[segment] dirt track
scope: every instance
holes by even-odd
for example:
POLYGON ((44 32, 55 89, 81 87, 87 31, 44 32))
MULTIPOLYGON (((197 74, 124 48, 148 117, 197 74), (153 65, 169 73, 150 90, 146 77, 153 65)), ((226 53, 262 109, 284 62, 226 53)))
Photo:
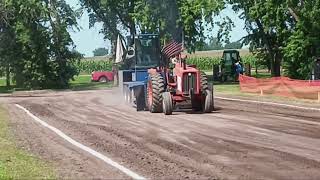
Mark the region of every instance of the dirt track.
POLYGON ((190 112, 176 112, 171 116, 165 116, 161 114, 151 114, 147 112, 137 112, 133 109, 121 103, 120 97, 111 90, 102 90, 86 92, 67 92, 51 93, 30 97, 2 98, 11 114, 11 124, 19 140, 20 145, 43 158, 50 161, 56 166, 61 178, 110 178, 115 179, 128 178, 126 175, 68 144, 63 140, 31 120, 24 112, 13 105, 17 103, 25 107, 42 120, 61 130, 74 139, 109 157, 133 171, 147 178, 158 179, 251 179, 318 179, 320 175, 320 112, 299 111, 295 109, 265 106, 247 103, 239 103, 220 100, 216 101, 217 112, 209 114, 194 114, 190 112))

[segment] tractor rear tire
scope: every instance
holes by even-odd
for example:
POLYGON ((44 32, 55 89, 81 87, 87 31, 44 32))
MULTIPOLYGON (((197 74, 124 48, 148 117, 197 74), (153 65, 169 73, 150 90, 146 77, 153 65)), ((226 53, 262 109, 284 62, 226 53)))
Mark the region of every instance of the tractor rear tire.
POLYGON ((165 92, 162 94, 163 98, 163 111, 165 115, 172 115, 173 109, 173 103, 172 99, 171 94, 170 92, 165 92))
POLYGON ((158 74, 150 75, 148 84, 147 88, 147 92, 148 108, 151 113, 159 113, 163 112, 163 105, 162 103, 163 99, 162 95, 165 90, 165 85, 164 80, 161 74, 157 73, 158 74))
POLYGON ((204 113, 209 113, 213 111, 214 109, 214 103, 213 94, 211 90, 207 90, 205 91, 204 100, 202 104, 202 109, 204 113))
POLYGON ((203 92, 204 92, 209 89, 208 84, 208 80, 207 75, 203 72, 202 71, 200 76, 201 88, 203 92))

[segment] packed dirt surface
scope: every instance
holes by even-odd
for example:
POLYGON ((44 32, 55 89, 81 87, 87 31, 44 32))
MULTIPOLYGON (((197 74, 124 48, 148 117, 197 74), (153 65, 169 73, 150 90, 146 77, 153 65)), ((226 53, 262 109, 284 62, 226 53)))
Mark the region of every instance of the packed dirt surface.
POLYGON ((53 163, 57 169, 61 178, 68 179, 72 178, 91 179, 126 179, 130 178, 123 173, 75 147, 34 121, 24 112, 16 107, 15 103, 23 106, 42 120, 59 129, 69 136, 87 146, 109 157, 127 168, 148 179, 293 179, 318 179, 320 175, 320 111, 314 110, 305 110, 232 101, 217 99, 215 103, 216 109, 213 113, 207 114, 195 113, 186 110, 176 112, 171 116, 166 116, 162 114, 152 114, 148 112, 139 112, 121 102, 122 98, 115 89, 83 92, 51 92, 42 94, 14 97, 6 97, 0 98, 11 114, 11 125, 20 143, 19 144, 33 153, 53 163))

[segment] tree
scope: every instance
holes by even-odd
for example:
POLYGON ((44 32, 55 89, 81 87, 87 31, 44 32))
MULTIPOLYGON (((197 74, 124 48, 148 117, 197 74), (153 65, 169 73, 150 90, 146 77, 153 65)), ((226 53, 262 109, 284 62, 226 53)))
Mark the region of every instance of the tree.
POLYGON ((140 0, 136 2, 136 4, 134 13, 134 17, 139 30, 143 33, 159 33, 162 38, 165 42, 166 40, 171 39, 176 41, 182 43, 183 29, 181 19, 181 15, 178 4, 180 2, 177 0, 140 0))
POLYGON ((219 50, 225 49, 224 48, 221 42, 219 41, 217 37, 211 37, 209 42, 207 43, 203 43, 205 44, 201 46, 196 49, 196 50, 201 51, 219 50))
MULTIPOLYGON (((68 86, 69 80, 73 78, 74 75, 76 75, 76 69, 72 65, 72 61, 80 58, 78 53, 74 53, 73 49, 75 48, 74 44, 68 31, 69 28, 77 27, 77 18, 79 17, 79 13, 74 11, 64 0, 47 0, 46 3, 47 14, 46 15, 49 20, 51 28, 49 32, 51 36, 52 42, 49 46, 51 51, 50 53, 52 61, 53 74, 47 79, 51 80, 53 86, 64 88, 68 86), (70 50, 70 46, 72 49, 70 50)), ((48 86, 52 85, 47 83, 48 86)))
POLYGON ((234 41, 236 42, 227 43, 224 47, 224 49, 241 49, 242 47, 242 43, 239 41, 234 41))
POLYGON ((320 9, 320 0, 310 1, 312 0, 291 0, 269 1, 259 1, 229 0, 235 11, 243 10, 241 17, 246 20, 246 27, 249 33, 249 34, 244 40, 245 44, 250 44, 251 49, 255 51, 260 51, 260 55, 264 52, 265 61, 270 63, 271 71, 273 76, 280 76, 280 66, 283 65, 286 73, 289 77, 303 79, 309 79, 314 59, 320 55, 319 21, 320 9))
POLYGON ((0 30, 3 30, 4 28, 7 24, 9 13, 8 9, 5 7, 4 1, 0 1, 0 30))
POLYGON ((226 43, 225 45, 222 44, 217 37, 211 37, 209 43, 203 43, 205 44, 201 47, 196 49, 199 51, 206 51, 215 50, 232 49, 241 49, 242 47, 242 43, 239 41, 226 43))
POLYGON ((6 62, 10 66, 7 74, 12 73, 18 87, 37 88, 55 87, 55 88, 68 86, 68 81, 77 73, 72 65, 72 61, 79 58, 78 54, 72 53, 73 43, 67 29, 74 27, 76 24, 76 13, 66 4, 64 0, 44 0, 40 1, 24 0, 3 0, 5 6, 12 15, 7 21, 7 26, 2 29, 0 36, 0 58, 2 62, 6 62))
POLYGON ((161 37, 165 37, 165 39, 173 39, 180 43, 183 40, 189 51, 194 51, 197 47, 202 45, 205 39, 204 30, 207 25, 213 25, 213 15, 218 13, 220 9, 224 8, 224 0, 211 0, 207 1, 199 0, 162 0, 158 1, 154 0, 96 0, 92 1, 86 0, 81 0, 83 6, 87 8, 90 14, 91 24, 98 22, 104 22, 104 27, 103 32, 106 38, 111 40, 113 47, 113 55, 116 39, 118 34, 123 34, 121 30, 124 30, 124 35, 127 31, 131 36, 137 32, 160 33, 161 37))
POLYGON ((105 56, 109 54, 109 53, 108 49, 104 48, 97 48, 99 49, 95 49, 93 52, 94 56, 105 56))
POLYGON ((266 60, 270 62, 272 76, 280 76, 280 66, 284 55, 282 49, 286 44, 285 44, 291 33, 292 29, 294 25, 292 16, 288 12, 288 8, 285 0, 275 1, 234 0, 228 0, 233 5, 233 9, 238 12, 242 11, 240 18, 245 19, 245 27, 248 31, 249 35, 243 39, 245 44, 250 44, 250 49, 254 51, 260 51, 266 54, 267 59, 266 60))
POLYGON ((3 28, 2 29, 0 33, 0 66, 1 76, 4 75, 6 76, 6 84, 7 88, 9 88, 11 84, 10 85, 11 80, 10 65, 11 64, 10 59, 14 58, 14 53, 15 47, 13 39, 13 33, 11 29, 6 25, 1 27, 3 28), (7 43, 2 43, 2 42, 6 42, 7 43))
POLYGON ((204 34, 205 28, 213 26, 214 22, 213 16, 218 14, 219 11, 224 8, 224 1, 220 0, 210 0, 206 1, 198 0, 178 0, 172 1, 168 0, 160 3, 162 3, 161 9, 157 10, 165 16, 161 18, 164 26, 160 26, 164 32, 163 34, 167 34, 173 39, 179 42, 183 41, 185 46, 189 52, 193 52, 197 49, 202 49, 206 38, 204 34), (169 13, 162 13, 167 12, 169 13))
POLYGON ((284 65, 286 70, 286 74, 294 78, 305 79, 309 79, 311 74, 311 70, 314 63, 315 58, 320 57, 320 36, 319 38, 320 26, 319 24, 320 20, 320 0, 310 0, 298 1, 288 0, 287 2, 290 9, 290 13, 294 19, 295 25, 292 35, 288 38, 287 43, 284 49, 286 59, 284 65))
POLYGON ((205 1, 201 0, 178 0, 178 4, 181 16, 181 23, 183 26, 183 30, 185 39, 185 43, 188 48, 189 52, 195 51, 196 47, 202 46, 202 45, 205 40, 204 31, 206 26, 214 24, 213 16, 217 14, 221 10, 224 8, 224 1, 220 0, 209 0, 205 1))
POLYGON ((115 58, 116 44, 118 35, 122 35, 121 31, 130 32, 130 34, 135 34, 136 30, 135 24, 133 16, 136 2, 138 0, 80 0, 82 6, 86 8, 89 14, 90 20, 90 28, 96 24, 94 23, 103 22, 103 29, 100 31, 104 34, 105 38, 111 40, 111 53, 115 58))
POLYGON ((10 87, 10 79, 11 81, 10 72, 10 64, 8 60, 8 52, 6 51, 8 46, 10 47, 10 45, 12 42, 11 38, 10 37, 10 31, 8 26, 8 22, 11 17, 11 12, 5 6, 4 1, 0 1, 0 42, 7 42, 5 43, 1 43, 0 46, 0 72, 1 76, 6 75, 6 86, 9 87, 10 87))

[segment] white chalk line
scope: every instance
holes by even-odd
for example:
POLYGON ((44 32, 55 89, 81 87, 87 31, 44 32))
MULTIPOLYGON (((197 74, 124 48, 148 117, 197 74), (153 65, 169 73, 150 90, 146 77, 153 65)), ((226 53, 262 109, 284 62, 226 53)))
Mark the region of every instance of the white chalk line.
POLYGON ((29 111, 25 108, 17 104, 15 104, 16 106, 24 111, 37 122, 41 124, 43 126, 49 129, 68 142, 77 147, 89 153, 99 159, 123 172, 124 173, 134 179, 144 180, 145 178, 130 170, 121 165, 107 157, 100 153, 76 141, 71 138, 58 129, 54 127, 43 121, 34 115, 29 111))
POLYGON ((215 98, 215 99, 219 99, 223 100, 232 101, 247 102, 261 104, 274 105, 286 107, 301 109, 306 110, 320 111, 320 109, 318 108, 310 108, 298 106, 286 104, 277 103, 269 102, 254 101, 252 100, 235 99, 231 98, 217 97, 215 97, 215 98))

